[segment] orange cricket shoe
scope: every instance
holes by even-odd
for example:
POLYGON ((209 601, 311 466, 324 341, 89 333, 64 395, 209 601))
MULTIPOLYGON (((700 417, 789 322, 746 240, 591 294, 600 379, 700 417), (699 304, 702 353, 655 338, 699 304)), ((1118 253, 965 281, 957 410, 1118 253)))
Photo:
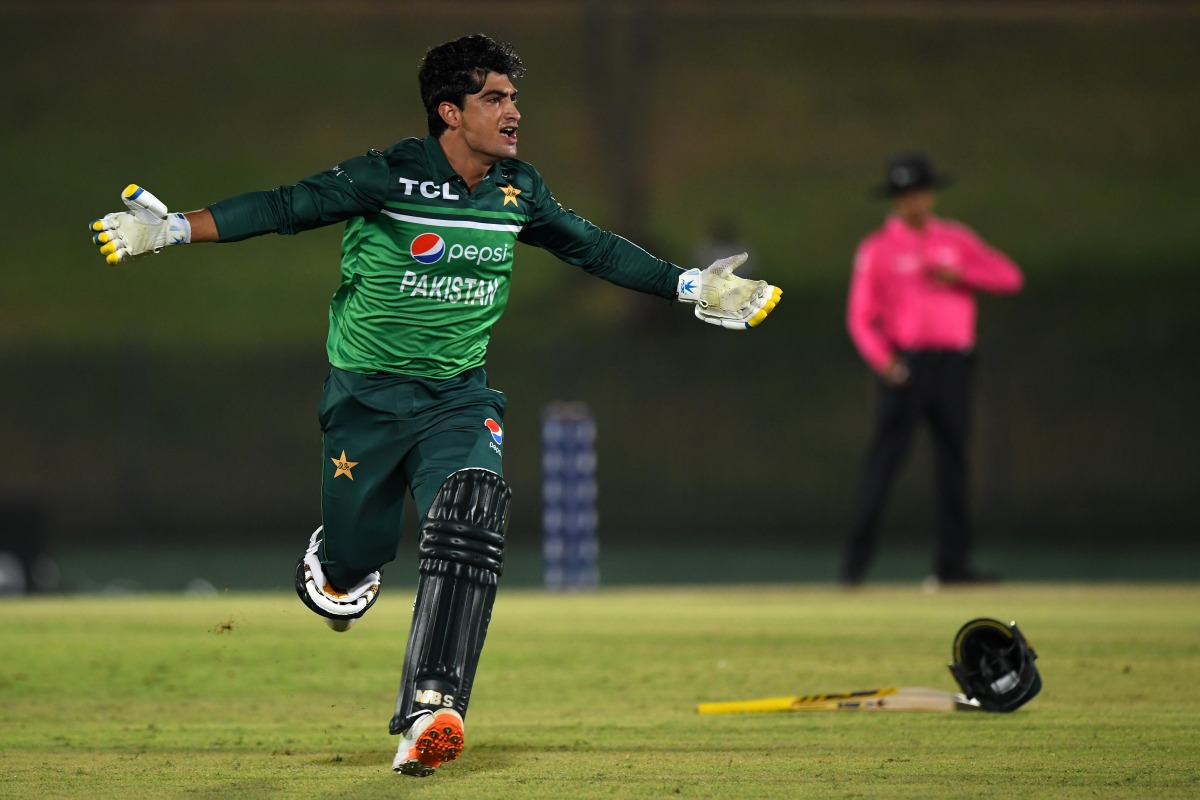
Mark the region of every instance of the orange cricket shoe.
POLYGON ((392 767, 397 773, 418 777, 426 777, 433 774, 439 766, 456 758, 461 754, 465 742, 464 721, 457 711, 450 709, 443 709, 436 712, 428 712, 416 720, 402 738, 392 767))

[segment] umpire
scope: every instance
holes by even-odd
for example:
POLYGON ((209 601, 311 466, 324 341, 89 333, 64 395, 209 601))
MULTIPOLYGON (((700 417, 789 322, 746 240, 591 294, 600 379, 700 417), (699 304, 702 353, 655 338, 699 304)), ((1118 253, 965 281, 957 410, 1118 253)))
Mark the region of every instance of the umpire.
POLYGON ((856 254, 847 307, 847 329, 859 353, 877 377, 877 408, 853 526, 844 554, 839 578, 844 585, 861 584, 874 553, 879 520, 891 487, 921 423, 928 423, 934 446, 939 528, 932 577, 942 584, 979 582, 986 579, 973 566, 968 518, 968 451, 977 291, 1008 295, 1021 289, 1024 277, 1016 265, 962 224, 933 216, 937 190, 949 184, 946 176, 936 172, 924 152, 894 154, 887 161, 885 182, 876 192, 890 200, 891 212, 882 227, 863 239, 856 254))

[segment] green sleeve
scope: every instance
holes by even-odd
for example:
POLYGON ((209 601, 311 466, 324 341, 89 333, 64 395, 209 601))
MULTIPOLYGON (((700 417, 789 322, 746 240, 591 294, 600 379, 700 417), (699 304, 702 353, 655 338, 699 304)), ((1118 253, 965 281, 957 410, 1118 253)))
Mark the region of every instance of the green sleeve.
POLYGON ((677 280, 680 268, 651 254, 629 241, 611 232, 603 230, 557 203, 543 183, 538 180, 535 190, 535 211, 532 219, 518 237, 519 241, 545 249, 567 263, 580 267, 591 274, 623 287, 671 299, 676 297, 677 280))
POLYGON ((372 151, 294 184, 281 186, 267 191, 250 192, 217 202, 209 207, 215 221, 220 242, 233 242, 268 233, 293 234, 378 212, 383 206, 389 170, 385 157, 377 151, 372 151))

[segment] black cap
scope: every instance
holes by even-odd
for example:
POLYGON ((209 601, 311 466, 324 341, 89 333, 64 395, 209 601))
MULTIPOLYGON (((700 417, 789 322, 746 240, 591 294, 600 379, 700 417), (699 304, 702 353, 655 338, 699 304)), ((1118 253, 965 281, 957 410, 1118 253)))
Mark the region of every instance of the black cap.
POLYGON ((924 152, 905 152, 892 155, 887 160, 885 182, 875 188, 876 194, 882 197, 892 197, 918 189, 943 188, 951 183, 949 176, 935 172, 931 160, 924 152))

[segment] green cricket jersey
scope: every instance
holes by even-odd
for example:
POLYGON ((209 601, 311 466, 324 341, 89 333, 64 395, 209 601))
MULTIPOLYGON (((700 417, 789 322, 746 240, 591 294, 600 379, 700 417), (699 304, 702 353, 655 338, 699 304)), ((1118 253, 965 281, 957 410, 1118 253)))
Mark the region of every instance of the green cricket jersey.
POLYGON ((327 349, 331 365, 357 373, 387 372, 437 379, 452 377, 483 364, 491 330, 506 306, 516 241, 544 248, 566 262, 619 285, 673 299, 680 268, 655 257, 621 237, 600 229, 557 203, 533 166, 515 159, 498 161, 472 193, 450 166, 437 138, 406 138, 385 151, 371 151, 293 185, 237 196, 210 206, 222 243, 272 232, 290 234, 344 221, 340 284, 331 301, 327 349))

